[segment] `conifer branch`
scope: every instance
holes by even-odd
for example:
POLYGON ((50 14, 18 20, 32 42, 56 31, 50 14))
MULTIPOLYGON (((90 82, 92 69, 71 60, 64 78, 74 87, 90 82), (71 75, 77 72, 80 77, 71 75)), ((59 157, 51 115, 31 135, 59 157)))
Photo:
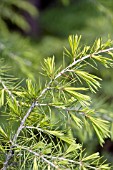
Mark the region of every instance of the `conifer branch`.
POLYGON ((2 170, 6 170, 7 169, 9 160, 12 158, 13 154, 12 150, 14 146, 14 144, 15 144, 20 133, 23 128, 23 126, 26 120, 34 108, 36 104, 36 102, 33 102, 31 106, 25 115, 21 122, 19 128, 18 126, 17 132, 16 132, 12 141, 12 145, 10 147, 9 153, 7 155, 5 163, 4 161, 4 165, 2 169, 2 170))
POLYGON ((30 126, 23 126, 23 128, 30 129, 36 129, 42 132, 46 131, 38 127, 30 126))
POLYGON ((113 47, 111 48, 110 48, 98 51, 99 52, 95 52, 91 54, 89 54, 77 60, 73 60, 75 61, 72 63, 64 69, 59 73, 56 75, 55 80, 60 77, 60 76, 66 72, 71 68, 78 63, 83 61, 87 59, 88 58, 89 58, 93 55, 97 55, 103 53, 111 51, 113 51, 113 47))
POLYGON ((45 92, 49 90, 52 82, 54 81, 52 79, 48 84, 46 88, 43 89, 41 93, 36 100, 39 101, 37 100, 43 96, 44 93, 45 95, 45 92))
POLYGON ((5 84, 1 79, 0 82, 2 85, 4 89, 9 95, 12 99, 14 101, 15 98, 14 97, 10 90, 9 90, 5 84))
POLYGON ((40 158, 49 165, 55 168, 55 169, 60 170, 58 167, 57 165, 56 167, 56 165, 45 158, 45 155, 40 154, 30 149, 23 146, 20 146, 16 144, 15 146, 25 150, 29 152, 30 153, 34 154, 35 156, 40 158))
MULTIPOLYGON (((68 161, 66 162, 72 163, 76 165, 79 165, 80 167, 83 166, 84 162, 83 163, 81 159, 81 161, 76 161, 69 159, 68 159, 61 157, 50 156, 44 155, 45 157, 50 158, 53 160, 68 161)), ((85 167, 89 168, 93 170, 97 170, 99 168, 89 165, 90 164, 85 164, 85 167)))
MULTIPOLYGON (((44 88, 40 94, 34 102, 33 102, 25 115, 22 120, 19 127, 18 128, 14 136, 12 142, 12 146, 11 144, 9 152, 6 157, 6 161, 4 163, 2 170, 6 170, 7 169, 9 160, 12 158, 13 154, 12 150, 17 141, 17 139, 21 131, 22 130, 26 120, 29 116, 31 112, 32 112, 36 105, 37 107, 38 103, 37 101, 47 92, 45 91, 48 91, 49 90, 51 85, 53 81, 57 79, 61 76, 71 68, 76 65, 76 64, 85 60, 89 58, 93 55, 97 55, 103 53, 111 51, 113 51, 113 48, 109 48, 107 49, 101 50, 97 52, 95 52, 91 54, 90 54, 78 59, 79 60, 74 60, 74 62, 70 64, 70 65, 65 68, 55 76, 55 78, 49 82, 46 88, 44 88)), ((6 86, 2 83, 3 86, 7 91, 14 101, 14 98, 10 91, 8 90, 6 86)))
MULTIPOLYGON (((63 157, 59 157, 44 155, 43 153, 43 155, 36 152, 31 149, 27 148, 23 146, 18 146, 20 145, 15 144, 15 146, 21 149, 28 151, 30 153, 34 154, 35 156, 40 158, 49 165, 53 167, 58 170, 61 170, 57 167, 59 166, 57 166, 53 163, 47 159, 45 158, 48 158, 52 160, 67 161, 68 163, 72 163, 76 165, 79 165, 81 167, 84 165, 86 165, 84 166, 93 170, 97 170, 97 167, 92 166, 86 163, 81 160, 77 161, 69 159, 63 157)), ((99 153, 97 153, 99 152, 95 153, 99 158, 99 153)))
POLYGON ((46 106, 53 107, 54 108, 63 110, 68 111, 74 111, 79 112, 79 110, 75 107, 71 107, 61 106, 55 105, 51 103, 47 103, 46 105, 46 103, 40 104, 41 103, 36 103, 36 106, 39 106, 37 107, 42 106, 46 106))

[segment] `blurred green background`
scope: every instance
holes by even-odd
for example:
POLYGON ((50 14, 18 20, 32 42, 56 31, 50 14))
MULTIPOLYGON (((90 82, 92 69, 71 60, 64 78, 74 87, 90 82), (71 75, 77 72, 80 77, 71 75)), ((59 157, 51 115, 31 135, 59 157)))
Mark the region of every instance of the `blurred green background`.
MULTIPOLYGON (((9 74, 13 75, 22 79, 29 78, 37 82, 40 76, 41 64, 43 63, 43 59, 48 57, 55 56, 56 64, 60 65, 62 61, 63 47, 68 45, 68 36, 71 34, 75 34, 82 35, 82 45, 87 44, 91 45, 95 39, 101 37, 105 40, 107 40, 109 36, 112 40, 113 34, 113 1, 111 0, 45 0, 0 0, 0 58, 4 58, 4 63, 11 67, 9 74)), ((98 75, 104 79, 102 83, 102 87, 95 97, 95 103, 99 102, 104 97, 106 103, 103 107, 107 109, 112 111, 113 93, 113 69, 106 69, 99 65, 99 70, 94 73, 98 75), (103 96, 100 99, 99 96, 103 96)), ((111 154, 113 157, 113 143, 108 139, 105 144, 104 149, 100 148, 98 143, 94 138, 92 143, 87 139, 85 139, 86 144, 89 144, 85 146, 89 148, 89 152, 98 150, 105 155, 108 160, 112 162, 111 154)), ((79 140, 83 140, 82 137, 83 134, 79 134, 79 140)), ((89 71, 95 71, 90 69, 89 67, 89 71)))

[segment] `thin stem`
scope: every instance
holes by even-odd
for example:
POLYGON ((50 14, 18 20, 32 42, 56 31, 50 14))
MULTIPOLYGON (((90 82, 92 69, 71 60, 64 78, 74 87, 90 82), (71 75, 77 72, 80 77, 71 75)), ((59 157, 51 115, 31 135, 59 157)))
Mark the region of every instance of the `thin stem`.
POLYGON ((0 82, 2 85, 4 89, 5 91, 6 89, 6 91, 12 99, 14 101, 15 98, 14 97, 10 90, 8 89, 2 80, 0 80, 0 82))
POLYGON ((53 160, 57 159, 55 160, 66 161, 70 163, 73 163, 80 166, 85 165, 85 167, 90 168, 94 170, 97 170, 97 167, 91 166, 88 164, 81 161, 83 160, 79 161, 75 161, 70 159, 67 159, 62 157, 58 157, 52 156, 42 155, 34 151, 23 146, 20 146, 16 144, 15 146, 16 146, 29 152, 35 155, 35 156, 39 157, 46 162, 46 163, 55 168, 58 170, 61 170, 57 167, 59 166, 57 166, 50 161, 45 158, 48 158, 53 160))
POLYGON ((45 92, 49 90, 52 82, 54 81, 52 79, 48 84, 46 88, 44 88, 39 96, 38 96, 36 100, 39 101, 37 100, 43 96, 44 93, 45 95, 45 92))
POLYGON ((23 126, 30 113, 31 113, 34 108, 36 104, 36 100, 35 102, 33 102, 31 106, 25 115, 21 122, 19 127, 18 127, 17 131, 14 136, 12 141, 12 145, 11 145, 9 153, 7 155, 5 163, 4 161, 4 165, 2 169, 2 170, 6 170, 8 166, 8 163, 11 158, 13 155, 12 149, 17 140, 18 137, 20 133, 23 128, 23 126))
POLYGON ((51 103, 46 104, 46 103, 41 104, 39 103, 38 103, 35 105, 39 107, 40 106, 46 106, 53 107, 54 108, 63 110, 68 111, 75 111, 80 112, 76 107, 72 107, 58 106, 51 103))
POLYGON ((61 157, 50 156, 44 155, 44 157, 53 159, 54 161, 54 159, 62 161, 66 161, 70 163, 76 163, 74 164, 82 166, 82 164, 86 166, 84 167, 90 168, 94 170, 97 170, 99 168, 92 166, 91 166, 88 164, 81 161, 83 160, 79 161, 75 161, 70 159, 68 159, 61 157))
POLYGON ((25 150, 33 154, 38 157, 39 157, 48 164, 53 167, 57 169, 57 170, 61 170, 57 167, 59 166, 56 166, 56 165, 45 158, 44 155, 42 155, 34 151, 23 146, 20 146, 16 144, 15 146, 25 150))
POLYGON ((103 53, 111 51, 113 51, 113 47, 111 48, 110 48, 98 51, 99 52, 95 52, 91 54, 89 54, 77 60, 73 60, 75 61, 72 63, 64 69, 59 73, 57 75, 55 78, 56 79, 60 77, 60 76, 66 72, 72 67, 78 63, 87 59, 88 58, 89 58, 93 55, 97 55, 103 53))
POLYGON ((47 130, 44 130, 38 127, 32 126, 23 126, 23 128, 30 129, 37 129, 38 131, 45 132, 47 130))

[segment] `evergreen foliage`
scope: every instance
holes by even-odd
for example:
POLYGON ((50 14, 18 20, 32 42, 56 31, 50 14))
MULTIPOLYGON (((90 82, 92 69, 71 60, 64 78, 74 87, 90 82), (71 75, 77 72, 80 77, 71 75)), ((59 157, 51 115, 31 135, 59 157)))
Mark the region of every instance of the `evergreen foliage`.
POLYGON ((39 68, 38 69, 38 65, 40 58, 41 57, 42 57, 39 53, 38 49, 37 51, 37 46, 32 44, 29 38, 23 38, 22 36, 15 33, 12 33, 14 34, 4 32, 4 34, 1 33, 0 36, 0 56, 5 59, 4 60, 5 64, 11 65, 13 69, 9 70, 9 74, 14 74, 12 75, 17 76, 20 78, 29 78, 33 80, 36 79, 37 72, 39 68))
POLYGON ((29 79, 26 80, 26 87, 22 87, 18 81, 18 80, 8 75, 7 66, 2 66, 3 64, 1 60, 0 75, 0 104, 2 117, 6 118, 8 123, 0 125, 0 168, 3 170, 18 170, 24 170, 31 169, 36 170, 59 169, 57 170, 70 169, 77 170, 79 169, 84 170, 88 169, 95 170, 106 170, 111 169, 110 165, 101 158, 98 152, 88 155, 81 143, 76 141, 77 134, 83 132, 87 133, 87 137, 95 133, 95 134, 102 146, 106 138, 112 137, 112 119, 108 119, 105 117, 101 118, 101 113, 96 109, 92 107, 92 102, 91 97, 88 92, 96 93, 98 89, 99 91, 101 78, 87 71, 87 65, 90 65, 94 69, 98 69, 98 63, 100 63, 106 67, 106 69, 113 66, 113 53, 112 42, 109 38, 104 44, 101 38, 97 39, 92 46, 86 46, 82 47, 80 43, 81 36, 76 35, 69 36, 69 43, 70 49, 64 48, 63 59, 62 65, 58 69, 55 63, 55 56, 44 59, 44 63, 42 65, 42 75, 46 76, 45 85, 40 81, 36 84, 29 79))

